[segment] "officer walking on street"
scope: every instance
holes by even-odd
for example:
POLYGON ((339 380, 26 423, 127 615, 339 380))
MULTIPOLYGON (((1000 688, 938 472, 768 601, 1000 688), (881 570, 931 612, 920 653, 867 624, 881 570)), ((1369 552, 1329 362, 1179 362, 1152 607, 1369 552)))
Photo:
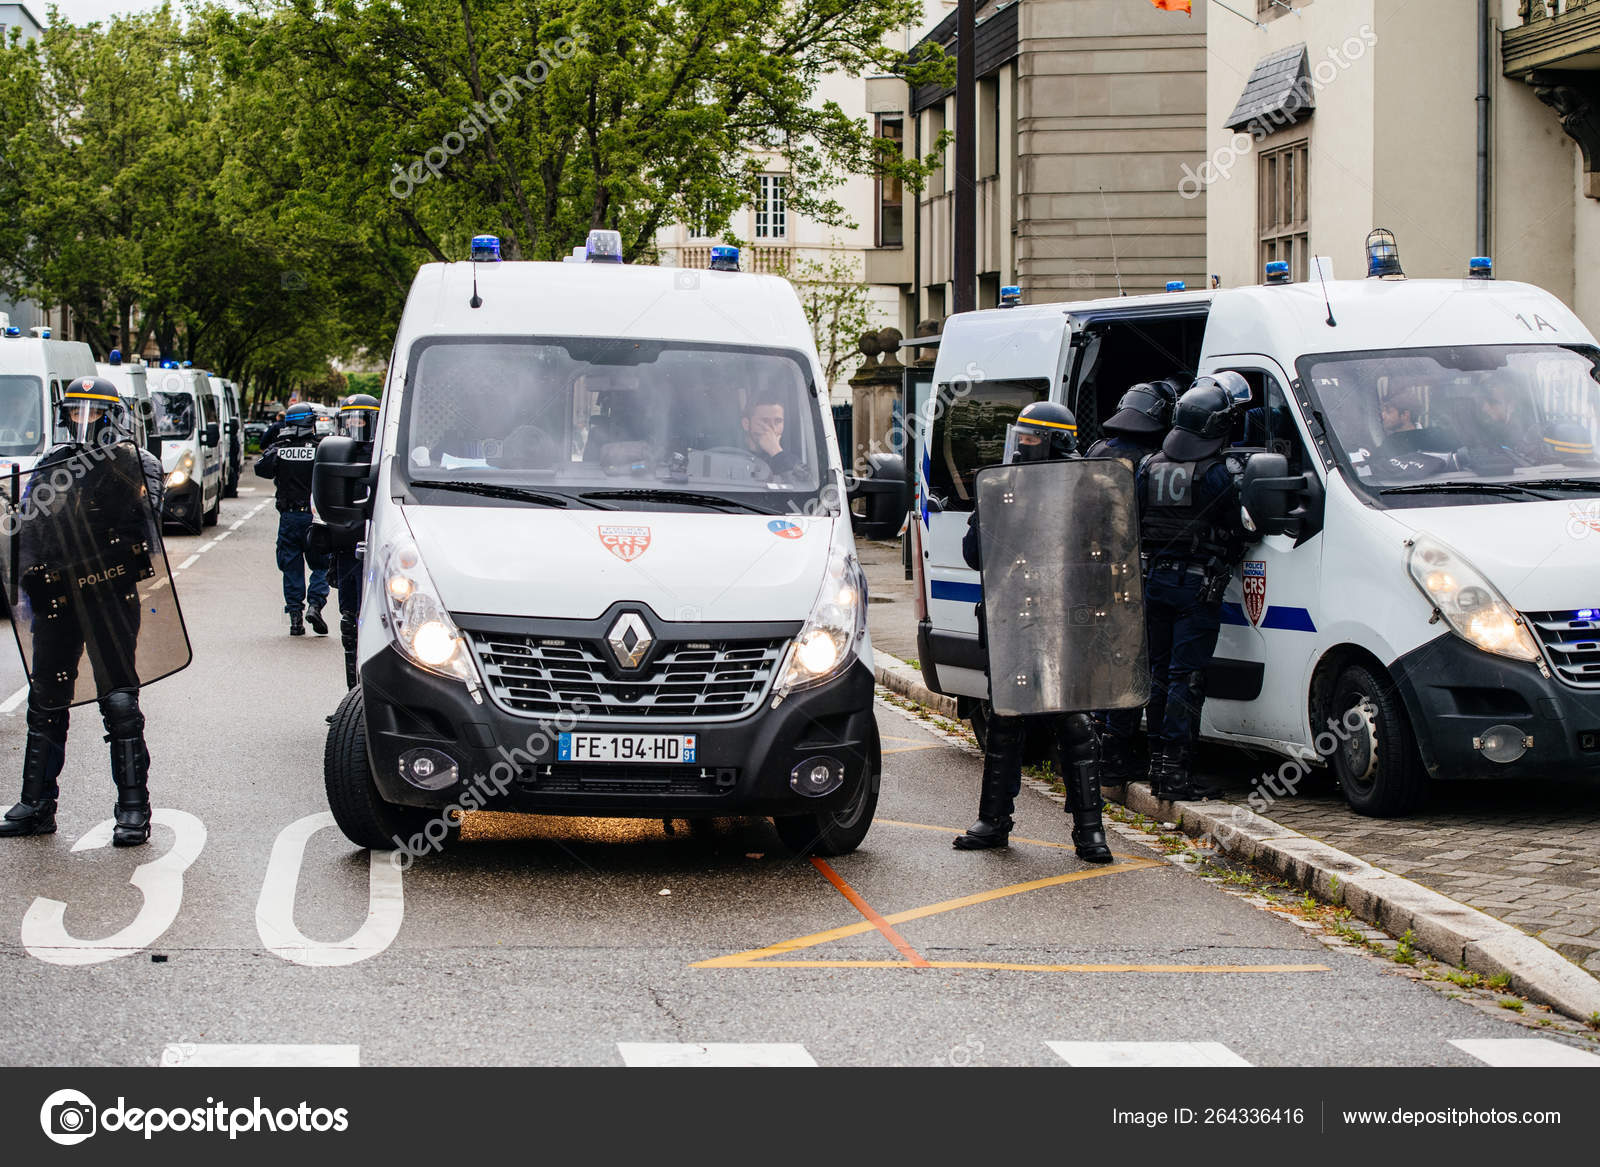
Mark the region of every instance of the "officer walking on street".
POLYGON ((1250 386, 1238 372, 1224 371, 1201 377, 1175 404, 1173 424, 1160 452, 1145 461, 1139 473, 1141 551, 1146 564, 1145 599, 1152 676, 1165 681, 1165 705, 1159 720, 1151 719, 1151 787, 1156 796, 1176 800, 1211 796, 1216 791, 1192 778, 1192 750, 1200 727, 1205 671, 1213 657, 1219 633, 1224 591, 1250 540, 1242 523, 1239 488, 1222 455, 1236 421, 1250 401, 1250 386))
POLYGON ((276 548, 276 563, 283 576, 283 592, 291 636, 303 636, 307 622, 319 636, 329 631, 321 612, 329 594, 326 557, 307 548, 306 535, 312 524, 311 489, 316 447, 321 438, 315 431, 316 412, 309 403, 295 403, 286 410, 283 423, 273 442, 265 447, 255 466, 256 475, 276 482, 276 506, 280 516, 276 548))
POLYGON ((12 617, 30 669, 21 798, 0 820, 0 838, 53 834, 71 705, 97 697, 111 755, 112 776, 117 788, 112 844, 119 847, 146 844, 152 819, 147 783, 150 760, 139 703, 139 640, 142 606, 138 585, 153 576, 160 549, 157 522, 164 479, 159 461, 133 443, 133 419, 113 382, 89 376, 72 382, 58 407, 57 433, 61 440, 40 460, 13 520, 18 523, 16 571, 21 600, 12 617), (88 665, 94 686, 80 694, 79 674, 88 665))
MULTIPOLYGON (((1092 445, 1085 456, 1092 458, 1117 458, 1136 472, 1145 460, 1158 451, 1171 427, 1173 409, 1181 391, 1175 378, 1133 385, 1119 400, 1117 410, 1101 426, 1106 436, 1092 445)), ((1109 711, 1099 715, 1104 751, 1104 782, 1122 786, 1136 776, 1134 744, 1142 714, 1148 713, 1151 740, 1155 740, 1165 709, 1165 676, 1152 676, 1151 700, 1145 711, 1134 709, 1109 711)))
MULTIPOLYGON (((1067 791, 1066 808, 1073 817, 1072 837, 1078 857, 1092 863, 1110 863, 1113 857, 1104 832, 1100 784, 1100 739, 1092 718, 1086 711, 1024 717, 989 715, 977 821, 952 843, 960 851, 1007 847, 1015 799, 1020 789, 1023 746, 1029 722, 1042 722, 1059 747, 1067 791)), ((1076 458, 1075 422, 1071 411, 1059 403, 1034 402, 1023 409, 1014 426, 1016 450, 1008 450, 1007 462, 1041 462, 1076 458)), ((975 506, 962 546, 967 565, 981 571, 982 555, 979 513, 975 506)), ((980 608, 980 631, 985 615, 980 608)))
MULTIPOLYGON (((356 655, 362 582, 362 558, 358 547, 335 545, 330 554, 330 574, 338 591, 341 638, 344 653, 347 689, 357 685, 356 655)), ((338 415, 338 434, 351 439, 357 446, 357 462, 370 463, 380 406, 377 399, 367 394, 353 394, 342 401, 338 415)))

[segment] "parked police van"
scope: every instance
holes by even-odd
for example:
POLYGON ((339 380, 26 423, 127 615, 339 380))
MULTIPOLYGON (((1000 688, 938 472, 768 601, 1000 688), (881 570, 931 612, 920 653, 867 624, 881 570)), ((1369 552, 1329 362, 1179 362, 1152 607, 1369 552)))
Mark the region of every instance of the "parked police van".
POLYGON ((479 807, 546 814, 679 818, 768 814, 792 850, 831 855, 853 850, 869 830, 881 777, 864 581, 844 504, 844 478, 812 336, 794 289, 783 279, 738 273, 737 250, 718 248, 709 272, 623 265, 618 234, 597 231, 577 263, 502 262, 493 237, 474 239, 474 262, 423 265, 408 295, 384 392, 373 464, 360 463, 348 438, 325 438, 317 451, 316 511, 340 536, 365 539, 366 574, 358 648, 360 680, 332 719, 324 776, 333 813, 348 837, 361 846, 393 849, 463 810, 479 807))
POLYGON ((86 343, 51 338, 49 328, 36 328, 33 335, 23 335, 21 328, 0 317, 0 477, 9 476, 12 466, 26 473, 53 442, 55 407, 67 387, 76 379, 97 374, 93 353, 86 343))
POLYGON ((1050 397, 1075 409, 1081 448, 1094 441, 1121 393, 1138 382, 1236 369, 1250 381, 1255 398, 1233 434, 1248 513, 1261 535, 1230 583, 1216 658, 1207 674, 1204 737, 1330 764, 1352 808, 1369 815, 1397 815, 1416 805, 1428 779, 1600 776, 1600 353, 1594 337, 1558 299, 1533 285, 1494 282, 1489 259, 1473 259, 1468 279, 1404 279, 1393 242, 1375 241, 1370 262, 1377 279, 1292 283, 1278 264, 1264 286, 990 310, 950 317, 939 348, 932 394, 919 403, 915 556, 920 578, 919 658, 926 681, 982 724, 987 689, 974 609, 982 586, 959 552, 979 467, 999 461, 1007 425, 1025 403, 1050 397))
POLYGON ((190 534, 199 534, 205 526, 215 525, 220 515, 224 463, 219 398, 209 375, 204 370, 182 367, 175 360, 166 360, 148 372, 156 436, 162 441, 161 460, 166 477, 162 519, 183 526, 190 534))
POLYGON ((224 468, 222 474, 222 497, 232 498, 237 496, 240 479, 245 459, 239 398, 237 384, 228 379, 213 377, 213 382, 219 391, 221 426, 222 449, 224 456, 224 468))
POLYGON ((141 360, 124 361, 120 350, 113 349, 108 355, 108 361, 96 363, 97 375, 113 383, 129 410, 134 428, 133 441, 160 458, 160 441, 154 437, 154 407, 149 394, 147 368, 141 360))

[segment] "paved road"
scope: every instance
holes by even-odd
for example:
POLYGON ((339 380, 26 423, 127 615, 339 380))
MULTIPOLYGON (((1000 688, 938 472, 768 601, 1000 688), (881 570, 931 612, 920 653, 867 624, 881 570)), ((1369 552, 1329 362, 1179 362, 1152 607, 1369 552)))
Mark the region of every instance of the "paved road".
MULTIPOLYGON (((1435 783, 1426 806, 1406 820, 1376 820, 1351 813, 1331 782, 1311 777, 1293 797, 1272 800, 1268 818, 1487 912, 1534 935, 1600 978, 1600 786, 1559 783, 1435 783)), ((916 655, 913 585, 904 580, 898 543, 866 543, 861 546, 872 596, 871 629, 875 645, 905 660, 916 655)), ((1226 749, 1212 749, 1203 758, 1205 769, 1230 797, 1242 802, 1254 784, 1278 764, 1226 749)))
MULTIPOLYGON (((335 639, 286 637, 271 556, 274 516, 259 493, 225 503, 221 540, 172 536, 169 549, 197 654, 194 666, 146 692, 158 825, 151 848, 136 852, 100 846, 114 796, 93 711, 76 713, 57 836, 0 845, 0 1001, 18 1018, 4 1060, 20 1064, 196 1065, 250 1061, 386 1064, 615 1064, 712 1059, 852 1065, 1058 1065, 1129 1061, 1278 1065, 1451 1064, 1573 1056, 1559 1040, 1527 1047, 1528 1031, 1398 976, 1376 958, 1343 950, 1180 869, 1125 837, 1111 869, 1083 866, 1068 847, 1065 816, 1045 796, 1025 789, 1018 818, 1028 840, 1003 853, 956 854, 948 837, 971 816, 978 760, 885 704, 878 715, 888 753, 880 818, 862 851, 822 866, 789 857, 766 822, 733 820, 668 834, 659 822, 473 817, 458 849, 400 872, 349 846, 329 823, 320 777, 325 717, 340 696, 342 671, 335 639)), ((0 719, 0 744, 11 775, 18 773, 24 725, 17 710, 0 719)), ((21 681, 8 652, 1 691, 21 681)))

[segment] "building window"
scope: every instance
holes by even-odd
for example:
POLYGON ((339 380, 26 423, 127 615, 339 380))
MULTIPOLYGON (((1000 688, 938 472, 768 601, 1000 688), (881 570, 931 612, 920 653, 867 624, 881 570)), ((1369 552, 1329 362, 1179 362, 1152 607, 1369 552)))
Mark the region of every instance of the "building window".
POLYGON ((756 205, 754 237, 758 239, 782 240, 787 238, 786 176, 780 175, 760 175, 758 181, 758 196, 756 205))
POLYGON ((1309 276, 1309 222, 1308 201, 1309 143, 1303 139, 1280 147, 1262 150, 1258 158, 1260 258, 1259 268, 1272 261, 1287 261, 1293 281, 1305 281, 1309 276))
MULTIPOLYGON (((899 176, 881 176, 877 181, 877 223, 876 246, 894 248, 903 247, 903 184, 899 176)), ((878 115, 876 134, 881 143, 893 143, 880 146, 886 157, 897 158, 904 156, 904 120, 902 115, 878 115)))
MULTIPOLYGON (((925 110, 926 126, 923 141, 926 147, 931 148, 938 144, 946 124, 944 105, 936 105, 925 110)), ((934 196, 946 193, 945 169, 948 145, 939 145, 935 157, 936 167, 930 175, 925 186, 925 195, 934 196)))
POLYGON ((690 237, 700 239, 712 237, 712 225, 713 205, 708 199, 700 203, 698 210, 694 213, 686 224, 686 228, 690 237))
POLYGON ((1314 0, 1256 0, 1256 7, 1257 15, 1265 20, 1275 19, 1290 12, 1303 9, 1314 0))

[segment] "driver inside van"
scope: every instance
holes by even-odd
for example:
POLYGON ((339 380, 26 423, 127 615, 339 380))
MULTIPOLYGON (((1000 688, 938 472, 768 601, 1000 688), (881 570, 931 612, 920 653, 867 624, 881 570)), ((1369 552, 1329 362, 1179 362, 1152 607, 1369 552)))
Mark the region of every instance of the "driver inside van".
POLYGON ((798 458, 784 446, 785 412, 782 395, 773 390, 752 394, 745 408, 742 419, 745 447, 747 451, 767 464, 775 478, 787 474, 798 464, 798 458))

